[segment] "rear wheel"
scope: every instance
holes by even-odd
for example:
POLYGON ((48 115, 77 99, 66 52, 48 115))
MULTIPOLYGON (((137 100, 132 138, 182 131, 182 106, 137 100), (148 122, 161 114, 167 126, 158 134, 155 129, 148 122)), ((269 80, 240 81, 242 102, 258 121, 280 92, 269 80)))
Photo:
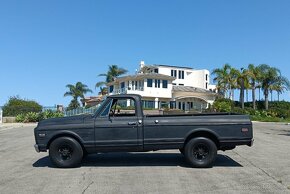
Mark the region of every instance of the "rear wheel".
POLYGON ((184 150, 184 154, 187 161, 192 167, 203 168, 207 167, 211 167, 216 158, 217 154, 217 148, 215 143, 210 139, 203 137, 198 137, 190 140, 186 145, 184 150))
POLYGON ((68 137, 60 137, 56 139, 50 144, 49 151, 49 155, 50 159, 55 166, 63 168, 67 168, 79 166, 81 162, 83 157, 83 150, 81 146, 78 141, 77 142, 74 138, 68 137))

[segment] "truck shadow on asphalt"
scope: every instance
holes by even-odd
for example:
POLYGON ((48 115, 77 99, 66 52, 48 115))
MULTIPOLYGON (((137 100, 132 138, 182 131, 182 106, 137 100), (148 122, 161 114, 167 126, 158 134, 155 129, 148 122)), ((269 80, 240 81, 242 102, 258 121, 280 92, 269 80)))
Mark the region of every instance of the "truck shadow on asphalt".
MULTIPOLYGON (((191 168, 186 162, 184 157, 179 153, 106 153, 102 154, 95 154, 89 155, 83 159, 81 167, 93 167, 91 166, 100 167, 120 167, 151 166, 178 166, 186 168, 191 168)), ((218 154, 215 162, 213 167, 242 167, 242 165, 235 161, 231 158, 225 155, 218 154)), ((44 167, 55 168, 50 161, 48 156, 44 156, 46 157, 41 158, 35 162, 32 166, 35 167, 44 167)))

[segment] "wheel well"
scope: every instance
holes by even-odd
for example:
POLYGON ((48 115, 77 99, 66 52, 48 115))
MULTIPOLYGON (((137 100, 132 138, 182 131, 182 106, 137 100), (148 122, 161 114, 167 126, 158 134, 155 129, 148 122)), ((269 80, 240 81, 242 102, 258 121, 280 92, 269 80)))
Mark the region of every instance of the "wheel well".
POLYGON ((83 151, 87 151, 86 150, 83 145, 81 141, 75 136, 71 134, 67 134, 66 133, 62 134, 59 134, 52 137, 47 144, 47 149, 49 149, 50 144, 56 139, 60 137, 70 137, 76 140, 77 142, 78 140, 78 142, 81 146, 83 150, 83 151))
POLYGON ((184 143, 184 147, 186 145, 188 141, 194 138, 199 137, 205 137, 211 139, 216 145, 218 149, 219 147, 219 141, 217 137, 213 133, 205 131, 197 131, 199 132, 194 132, 187 137, 184 143))

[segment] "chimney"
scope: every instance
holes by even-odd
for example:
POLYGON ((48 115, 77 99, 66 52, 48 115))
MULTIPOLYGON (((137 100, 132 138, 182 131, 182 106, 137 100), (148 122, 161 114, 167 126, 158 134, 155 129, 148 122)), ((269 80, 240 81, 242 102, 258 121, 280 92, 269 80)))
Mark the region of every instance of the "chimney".
POLYGON ((145 65, 145 63, 142 59, 140 62, 140 69, 142 69, 145 65))

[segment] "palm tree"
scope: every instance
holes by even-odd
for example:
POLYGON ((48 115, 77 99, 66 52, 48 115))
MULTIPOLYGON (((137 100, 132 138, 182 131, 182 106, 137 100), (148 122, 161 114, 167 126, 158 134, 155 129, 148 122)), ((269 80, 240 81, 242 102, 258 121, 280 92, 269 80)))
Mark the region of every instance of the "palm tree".
POLYGON ((98 76, 102 76, 106 77, 106 80, 105 81, 101 81, 96 83, 95 88, 103 86, 110 82, 114 81, 117 77, 124 74, 128 72, 126 69, 120 68, 116 65, 109 65, 109 71, 108 69, 107 73, 103 73, 98 75, 98 76))
POLYGON ((234 100, 234 93, 235 89, 237 89, 238 88, 237 81, 238 70, 234 68, 231 67, 229 74, 228 80, 229 84, 229 96, 231 100, 234 100))
POLYGON ((251 89, 251 84, 250 86, 249 77, 245 82, 246 98, 246 102, 249 102, 249 89, 251 89))
POLYGON ((215 75, 214 81, 217 82, 217 86, 218 92, 223 94, 223 95, 225 98, 228 90, 230 74, 231 66, 229 64, 225 64, 222 68, 217 68, 213 70, 212 74, 215 75))
POLYGON ((266 64, 263 64, 258 66, 260 72, 261 72, 260 76, 261 75, 260 79, 261 81, 261 87, 263 91, 265 99, 265 109, 268 110, 269 106, 269 92, 275 83, 277 83, 278 78, 281 77, 281 73, 280 70, 274 67, 270 67, 270 66, 266 64))
POLYGON ((106 87, 102 87, 98 88, 100 89, 99 95, 103 96, 107 94, 108 92, 108 88, 106 87))
POLYGON ((258 80, 259 82, 259 77, 260 73, 259 68, 253 65, 254 64, 249 64, 248 67, 249 83, 251 86, 252 91, 252 95, 253 109, 256 109, 256 88, 260 86, 257 85, 258 80))
POLYGON ((77 82, 75 85, 69 84, 65 86, 70 90, 66 92, 65 91, 64 97, 68 96, 72 96, 73 99, 72 100, 70 103, 69 107, 73 109, 74 108, 78 108, 80 105, 78 99, 79 98, 81 98, 81 101, 84 107, 84 95, 89 92, 92 93, 92 90, 89 89, 88 86, 80 82, 77 82))
POLYGON ((248 81, 248 70, 243 68, 242 67, 240 71, 238 71, 237 80, 238 85, 240 89, 240 104, 242 109, 244 109, 244 96, 245 86, 248 81))
MULTIPOLYGON (((277 79, 276 82, 273 84, 273 86, 271 87, 271 90, 272 90, 271 93, 272 93, 272 91, 276 91, 277 92, 278 101, 280 101, 280 94, 282 94, 285 90, 289 90, 290 89, 290 83, 289 80, 286 77, 284 77, 281 75, 277 77, 277 79)), ((271 98, 272 98, 272 94, 271 94, 271 98)))

